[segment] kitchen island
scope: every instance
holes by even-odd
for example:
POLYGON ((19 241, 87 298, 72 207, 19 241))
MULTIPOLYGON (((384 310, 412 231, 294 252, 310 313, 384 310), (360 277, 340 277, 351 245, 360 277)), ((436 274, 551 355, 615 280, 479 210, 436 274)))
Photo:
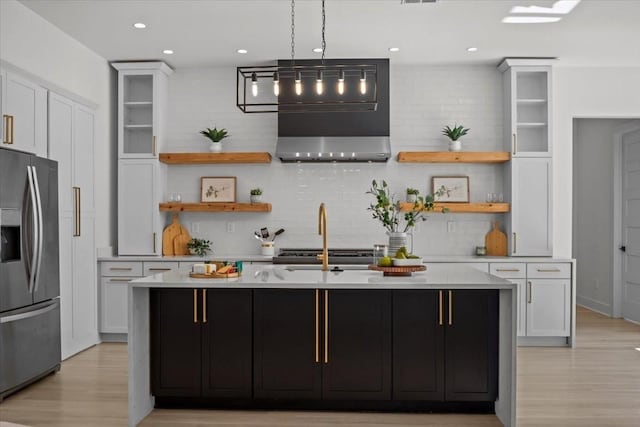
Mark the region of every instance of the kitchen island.
POLYGON ((200 404, 211 401, 240 402, 258 407, 407 410, 485 410, 490 407, 506 427, 515 425, 516 361, 516 286, 506 280, 467 267, 431 266, 426 272, 407 277, 383 277, 382 273, 367 270, 321 271, 312 266, 247 265, 238 279, 191 279, 186 271, 173 271, 131 281, 129 292, 129 424, 135 427, 160 401, 173 405, 180 400, 200 404), (199 328, 193 340, 179 327, 176 312, 187 327, 199 328), (203 352, 193 359, 197 363, 176 363, 179 358, 202 348, 203 352), (173 370, 178 365, 190 368, 182 372, 173 370), (188 310, 175 310, 179 304, 188 305, 188 310), (223 377, 222 384, 211 379, 216 375, 223 377), (197 385, 191 386, 184 377, 192 378, 197 385), (425 334, 433 341, 423 343, 425 334))

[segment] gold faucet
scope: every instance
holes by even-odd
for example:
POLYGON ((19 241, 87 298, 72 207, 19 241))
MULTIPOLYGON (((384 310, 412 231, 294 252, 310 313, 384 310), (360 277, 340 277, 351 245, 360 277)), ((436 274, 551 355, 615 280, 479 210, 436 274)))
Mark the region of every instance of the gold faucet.
POLYGON ((321 203, 319 208, 318 229, 318 234, 323 236, 323 250, 322 254, 317 254, 317 259, 322 260, 322 271, 328 271, 328 259, 327 236, 327 213, 326 208, 324 203, 321 203))

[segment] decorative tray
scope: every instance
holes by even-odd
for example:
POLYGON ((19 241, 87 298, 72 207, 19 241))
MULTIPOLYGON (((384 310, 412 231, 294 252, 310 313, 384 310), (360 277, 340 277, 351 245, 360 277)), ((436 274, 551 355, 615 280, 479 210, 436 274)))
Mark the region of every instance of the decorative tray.
POLYGON ((384 276, 411 276, 413 272, 426 271, 426 265, 402 266, 396 266, 382 267, 375 265, 369 265, 368 268, 369 270, 380 271, 384 272, 384 276))
POLYGON ((227 273, 218 273, 214 272, 212 273, 189 273, 189 276, 193 278, 213 279, 230 278, 237 278, 241 276, 241 272, 227 273))

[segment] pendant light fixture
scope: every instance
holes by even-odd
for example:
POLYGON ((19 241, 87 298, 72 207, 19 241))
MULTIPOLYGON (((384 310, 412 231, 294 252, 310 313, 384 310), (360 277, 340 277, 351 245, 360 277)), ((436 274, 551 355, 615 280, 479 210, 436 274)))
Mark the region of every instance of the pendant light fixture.
POLYGON ((321 60, 303 60, 296 62, 295 55, 295 0, 291 0, 291 61, 280 60, 273 66, 237 67, 237 106, 245 113, 271 112, 332 111, 375 111, 377 107, 377 81, 378 71, 376 61, 367 60, 326 60, 325 56, 327 44, 325 35, 326 23, 326 15, 325 0, 321 0, 322 21, 321 36, 321 60), (267 79, 273 86, 272 90, 261 91, 261 96, 257 98, 262 84, 267 79), (247 99, 249 89, 253 97, 247 99))

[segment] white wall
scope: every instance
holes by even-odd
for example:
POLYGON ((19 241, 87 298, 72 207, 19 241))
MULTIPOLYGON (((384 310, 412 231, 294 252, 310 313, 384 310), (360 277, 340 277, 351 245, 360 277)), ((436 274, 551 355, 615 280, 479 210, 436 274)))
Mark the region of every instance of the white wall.
MULTIPOLYGON (((192 235, 210 239, 219 253, 258 253, 258 243, 251 235, 265 225, 272 231, 283 226, 287 230, 278 240, 278 247, 292 246, 317 247, 322 245, 317 233, 317 210, 320 202, 326 202, 328 209, 329 245, 337 247, 367 247, 386 240, 382 226, 371 218, 366 209, 373 199, 365 194, 372 179, 386 179, 400 197, 408 186, 420 189, 422 193, 431 192, 430 185, 432 175, 470 175, 471 201, 484 201, 487 192, 502 192, 503 165, 398 164, 394 155, 401 150, 447 150, 446 138, 439 133, 444 125, 458 123, 470 128, 471 132, 464 140, 466 150, 498 150, 502 148, 502 101, 501 74, 494 66, 458 67, 423 67, 391 66, 391 136, 394 158, 385 164, 283 164, 275 158, 270 165, 169 166, 167 194, 180 193, 184 201, 198 201, 200 176, 238 176, 238 201, 248 201, 250 188, 261 186, 264 191, 263 199, 274 205, 271 214, 181 214, 181 221, 190 228, 192 222, 198 222, 200 231, 192 235), (235 228, 234 232, 227 232, 228 225, 235 228)), ((243 114, 235 106, 235 68, 213 68, 177 70, 170 78, 168 151, 204 151, 208 149, 207 140, 197 132, 206 127, 224 127, 233 135, 222 143, 226 151, 274 151, 277 134, 277 116, 273 114, 243 114)), ((447 214, 432 213, 428 221, 420 224, 416 232, 415 253, 471 255, 476 246, 482 246, 494 215, 480 214, 447 214), (454 221, 455 231, 447 232, 447 221, 454 221)))
POLYGON ((554 212, 554 256, 565 257, 572 257, 572 192, 573 118, 640 118, 640 67, 618 68, 585 68, 563 67, 561 65, 556 68, 554 75, 554 190, 553 198, 554 212))
POLYGON ((112 197, 113 193, 112 153, 111 108, 112 108, 110 67, 107 61, 23 5, 14 0, 1 0, 0 5, 0 59, 43 80, 51 85, 74 94, 97 105, 95 129, 96 176, 95 185, 96 215, 96 247, 110 246, 112 241, 112 215, 115 209, 112 197))

